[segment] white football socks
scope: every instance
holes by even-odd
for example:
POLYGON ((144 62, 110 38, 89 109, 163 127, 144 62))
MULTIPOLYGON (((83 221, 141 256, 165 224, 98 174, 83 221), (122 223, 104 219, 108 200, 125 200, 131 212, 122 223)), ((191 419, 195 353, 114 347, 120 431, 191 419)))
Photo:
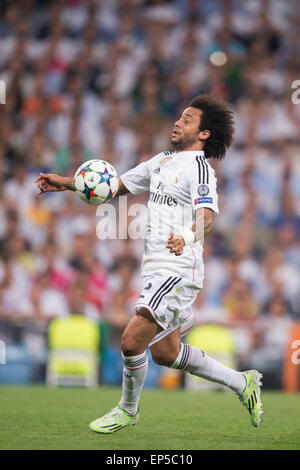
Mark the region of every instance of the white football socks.
POLYGON ((180 369, 202 378, 225 385, 235 392, 241 394, 245 388, 246 382, 242 373, 234 370, 226 366, 205 354, 202 350, 198 349, 187 344, 181 344, 181 349, 178 356, 170 368, 180 369))
POLYGON ((148 358, 146 352, 136 356, 126 357, 122 354, 123 359, 124 363, 123 373, 122 392, 122 397, 119 406, 129 412, 130 414, 135 415, 138 410, 138 403, 147 373, 148 369, 148 358))

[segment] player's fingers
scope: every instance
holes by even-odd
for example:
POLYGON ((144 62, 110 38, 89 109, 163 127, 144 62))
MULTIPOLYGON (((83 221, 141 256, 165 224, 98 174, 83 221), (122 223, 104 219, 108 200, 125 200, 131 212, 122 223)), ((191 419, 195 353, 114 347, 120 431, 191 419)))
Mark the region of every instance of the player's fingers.
POLYGON ((38 185, 39 188, 43 193, 48 191, 49 189, 48 185, 46 185, 48 184, 44 182, 40 182, 38 185))
POLYGON ((39 175, 35 180, 36 184, 37 183, 41 181, 45 181, 43 182, 49 181, 49 176, 48 174, 40 173, 40 177, 39 175))

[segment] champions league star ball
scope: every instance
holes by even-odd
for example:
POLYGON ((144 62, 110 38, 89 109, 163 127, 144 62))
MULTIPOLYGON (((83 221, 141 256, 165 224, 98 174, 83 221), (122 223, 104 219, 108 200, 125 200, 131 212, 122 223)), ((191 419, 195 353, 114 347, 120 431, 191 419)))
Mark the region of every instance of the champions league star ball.
POLYGON ((111 164, 103 160, 94 159, 86 162, 79 167, 76 172, 73 179, 76 192, 83 201, 95 205, 99 205, 112 199, 115 195, 118 189, 118 176, 116 171, 111 164))

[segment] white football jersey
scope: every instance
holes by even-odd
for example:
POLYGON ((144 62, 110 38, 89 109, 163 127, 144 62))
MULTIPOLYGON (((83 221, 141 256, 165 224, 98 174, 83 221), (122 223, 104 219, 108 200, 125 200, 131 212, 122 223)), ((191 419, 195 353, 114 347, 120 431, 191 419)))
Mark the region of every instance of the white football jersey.
POLYGON ((203 249, 200 241, 184 247, 182 255, 176 256, 166 248, 169 232, 177 234, 191 228, 195 217, 195 211, 199 208, 207 207, 218 213, 218 201, 215 172, 204 155, 204 151, 184 151, 182 152, 162 152, 151 159, 138 165, 121 176, 121 180, 130 193, 138 194, 149 190, 148 217, 145 238, 144 252, 142 266, 142 275, 160 274, 167 276, 179 276, 188 280, 198 287, 202 287, 204 278, 203 249))

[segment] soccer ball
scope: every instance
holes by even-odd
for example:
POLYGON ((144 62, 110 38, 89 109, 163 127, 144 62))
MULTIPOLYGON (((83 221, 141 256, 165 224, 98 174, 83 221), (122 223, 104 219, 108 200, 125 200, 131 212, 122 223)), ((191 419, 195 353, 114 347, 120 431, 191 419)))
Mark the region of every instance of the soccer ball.
POLYGON ((115 195, 118 189, 118 176, 116 171, 112 165, 104 160, 94 159, 95 160, 90 160, 82 164, 77 170, 73 179, 76 192, 83 201, 95 205, 99 205, 112 199, 115 195))

